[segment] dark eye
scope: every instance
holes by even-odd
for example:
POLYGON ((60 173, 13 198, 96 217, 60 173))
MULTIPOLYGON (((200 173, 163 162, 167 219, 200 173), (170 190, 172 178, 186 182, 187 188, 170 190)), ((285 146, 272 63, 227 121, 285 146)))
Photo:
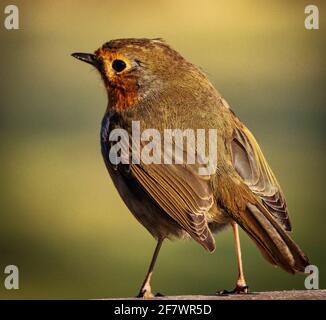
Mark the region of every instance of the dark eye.
POLYGON ((122 60, 117 59, 112 62, 112 67, 116 72, 120 72, 124 70, 126 67, 127 66, 125 62, 122 60))

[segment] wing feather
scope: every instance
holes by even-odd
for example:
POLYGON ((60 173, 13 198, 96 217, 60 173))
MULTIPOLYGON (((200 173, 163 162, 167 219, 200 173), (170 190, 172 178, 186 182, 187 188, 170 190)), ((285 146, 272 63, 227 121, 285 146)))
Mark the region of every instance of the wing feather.
POLYGON ((242 125, 235 128, 231 144, 233 164, 237 172, 255 195, 259 198, 262 203, 277 221, 282 225, 285 230, 290 231, 291 227, 286 202, 282 191, 272 171, 264 157, 260 148, 253 135, 245 126, 242 125))
POLYGON ((152 164, 147 166, 139 165, 131 165, 131 171, 133 175, 150 195, 155 202, 187 232, 197 241, 207 249, 212 252, 215 248, 215 242, 208 227, 205 214, 213 204, 213 196, 211 191, 211 197, 208 197, 206 192, 207 188, 207 183, 204 187, 196 176, 191 176, 191 184, 185 179, 188 175, 187 169, 183 166, 179 165, 166 165, 162 164, 158 165, 152 164))

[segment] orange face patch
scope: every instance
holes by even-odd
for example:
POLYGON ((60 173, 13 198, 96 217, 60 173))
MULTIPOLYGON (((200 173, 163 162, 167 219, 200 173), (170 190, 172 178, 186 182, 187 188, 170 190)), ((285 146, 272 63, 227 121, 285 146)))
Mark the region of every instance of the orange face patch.
POLYGON ((136 77, 131 74, 130 71, 132 69, 132 65, 128 58, 118 52, 114 51, 110 51, 100 48, 95 53, 98 58, 102 60, 103 66, 103 74, 104 80, 109 92, 109 98, 111 101, 112 107, 118 111, 122 111, 135 105, 138 100, 138 85, 136 77), (117 60, 125 62, 126 67, 121 71, 114 70, 113 65, 114 61, 119 61, 117 60))

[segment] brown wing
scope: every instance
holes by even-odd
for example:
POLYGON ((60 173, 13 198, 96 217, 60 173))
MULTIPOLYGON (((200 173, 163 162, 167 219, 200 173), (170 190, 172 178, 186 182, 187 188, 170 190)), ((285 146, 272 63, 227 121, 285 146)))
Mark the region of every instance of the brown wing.
MULTIPOLYGON (((213 193, 211 187, 209 177, 198 175, 197 165, 169 164, 149 164, 148 160, 144 161, 136 156, 133 160, 129 167, 131 174, 151 197, 153 201, 157 204, 172 218, 193 238, 209 251, 215 250, 215 241, 208 227, 205 215, 213 205, 214 201, 213 193)), ((134 147, 134 154, 140 154, 140 149, 138 150, 137 144, 129 143, 132 139, 131 135, 128 140, 126 137, 120 140, 121 151, 129 148, 134 147)), ((122 152, 121 157, 126 161, 125 157, 132 155, 132 150, 128 153, 122 152)), ((172 154, 173 159, 179 156, 172 154)), ((175 150, 173 145, 172 152, 175 150)))
POLYGON ((213 204, 213 195, 208 181, 192 172, 182 165, 166 165, 162 164, 158 165, 150 164, 152 165, 131 165, 131 172, 138 181, 150 195, 154 201, 188 233, 193 238, 210 251, 215 250, 215 242, 208 227, 205 214, 213 204))
POLYGON ((226 144, 231 154, 232 162, 231 164, 226 161, 227 169, 221 173, 216 182, 215 188, 218 192, 221 204, 232 217, 249 235, 254 241, 266 259, 273 264, 278 266, 291 273, 300 272, 304 272, 306 267, 310 262, 303 252, 290 237, 286 231, 290 229, 290 225, 285 201, 282 192, 278 183, 267 163, 256 141, 250 131, 227 109, 224 109, 224 117, 231 128, 227 140, 231 144, 226 144))
POLYGON ((237 172, 250 189, 261 201, 264 206, 283 227, 285 230, 290 231, 291 227, 286 202, 281 189, 272 171, 264 157, 260 148, 254 137, 246 127, 242 125, 238 125, 234 130, 233 139, 231 143, 232 155, 233 164, 237 172))

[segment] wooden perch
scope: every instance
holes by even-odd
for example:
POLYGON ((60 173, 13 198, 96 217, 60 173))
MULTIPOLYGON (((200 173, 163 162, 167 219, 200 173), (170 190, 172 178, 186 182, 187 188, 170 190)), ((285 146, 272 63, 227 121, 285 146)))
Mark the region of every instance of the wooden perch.
MULTIPOLYGON (((326 300, 326 290, 291 290, 289 291, 282 291, 260 292, 255 292, 247 294, 240 294, 218 295, 192 295, 170 296, 154 297, 153 300, 326 300)), ((114 299, 102 299, 105 300, 137 300, 140 298, 116 298, 114 299)))

